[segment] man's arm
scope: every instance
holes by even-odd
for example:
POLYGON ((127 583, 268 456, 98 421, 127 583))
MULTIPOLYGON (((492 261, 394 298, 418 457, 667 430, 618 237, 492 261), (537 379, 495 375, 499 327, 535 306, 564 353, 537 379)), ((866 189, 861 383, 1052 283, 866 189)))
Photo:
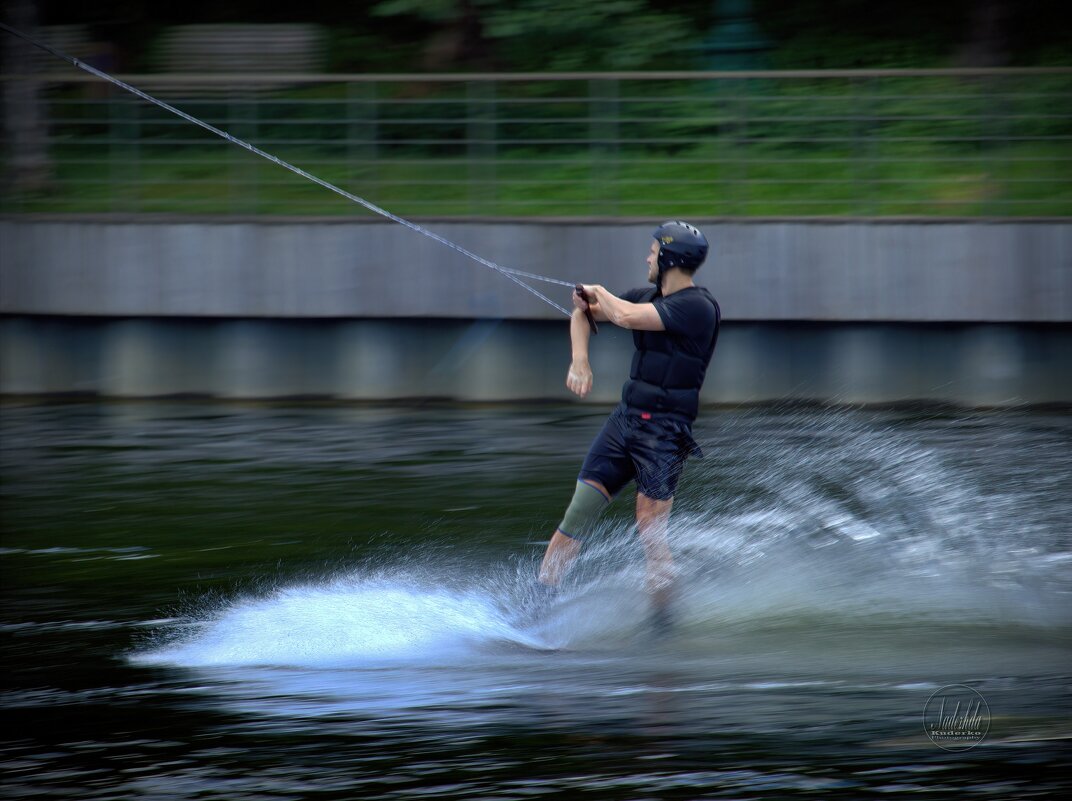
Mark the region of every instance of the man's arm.
POLYGON ((600 285, 585 285, 585 292, 594 301, 589 305, 597 319, 608 321, 621 327, 634 330, 661 331, 666 329, 657 310, 652 303, 634 303, 615 296, 600 285))
POLYGON ((583 309, 575 308, 571 316, 570 331, 572 350, 572 360, 567 376, 566 384, 569 389, 583 399, 592 388, 593 377, 589 362, 588 350, 590 335, 590 328, 583 309))

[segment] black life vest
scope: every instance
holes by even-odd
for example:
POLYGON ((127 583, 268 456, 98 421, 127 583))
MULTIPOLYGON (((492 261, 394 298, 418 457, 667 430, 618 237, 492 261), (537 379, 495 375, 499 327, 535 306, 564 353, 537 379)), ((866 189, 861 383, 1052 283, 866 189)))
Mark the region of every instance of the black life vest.
MULTIPOLYGON (((635 353, 632 362, 629 381, 623 386, 622 403, 630 409, 678 419, 690 423, 697 417, 700 391, 717 342, 720 325, 720 308, 715 298, 704 287, 691 287, 681 291, 699 291, 715 308, 715 323, 707 339, 700 341, 662 331, 634 331, 635 353)), ((651 303, 659 294, 658 289, 650 288, 636 303, 651 303)))

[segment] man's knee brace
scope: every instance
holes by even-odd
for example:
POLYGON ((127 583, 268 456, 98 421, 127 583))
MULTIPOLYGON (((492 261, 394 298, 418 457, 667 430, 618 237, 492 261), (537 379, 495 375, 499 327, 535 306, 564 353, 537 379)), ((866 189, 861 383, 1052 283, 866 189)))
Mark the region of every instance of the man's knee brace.
POLYGON ((588 483, 578 480, 573 498, 561 522, 558 527, 558 531, 573 539, 581 539, 589 532, 592 526, 609 504, 609 499, 600 491, 588 483))

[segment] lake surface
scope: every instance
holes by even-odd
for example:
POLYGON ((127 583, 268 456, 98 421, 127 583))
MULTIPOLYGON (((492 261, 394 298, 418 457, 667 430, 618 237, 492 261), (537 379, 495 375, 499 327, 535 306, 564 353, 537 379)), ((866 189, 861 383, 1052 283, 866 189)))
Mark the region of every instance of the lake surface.
POLYGON ((647 631, 642 555, 630 526, 632 491, 622 493, 549 614, 528 624, 519 618, 542 549, 569 498, 584 451, 609 409, 589 406, 461 407, 245 405, 193 402, 7 403, 0 407, 4 709, 0 754, 6 796, 81 799, 534 798, 558 795, 627 798, 858 798, 878 793, 926 798, 1040 798, 1068 792, 1072 661, 1072 415, 1037 411, 976 412, 938 407, 875 411, 800 407, 707 410, 695 430, 707 458, 690 463, 679 490, 670 537, 679 569, 677 629, 661 640, 647 631), (974 717, 945 739, 928 718, 942 702, 974 717))

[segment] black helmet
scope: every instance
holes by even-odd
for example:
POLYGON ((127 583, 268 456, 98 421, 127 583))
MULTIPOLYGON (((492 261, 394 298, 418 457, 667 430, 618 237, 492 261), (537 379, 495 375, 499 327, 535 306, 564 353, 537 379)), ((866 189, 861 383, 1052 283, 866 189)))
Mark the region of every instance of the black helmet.
POLYGON ((698 268, 704 261, 708 253, 709 245, 704 235, 692 225, 682 221, 668 221, 661 225, 653 232, 653 236, 660 245, 658 260, 660 277, 665 270, 673 268, 682 268, 691 272, 698 268))

